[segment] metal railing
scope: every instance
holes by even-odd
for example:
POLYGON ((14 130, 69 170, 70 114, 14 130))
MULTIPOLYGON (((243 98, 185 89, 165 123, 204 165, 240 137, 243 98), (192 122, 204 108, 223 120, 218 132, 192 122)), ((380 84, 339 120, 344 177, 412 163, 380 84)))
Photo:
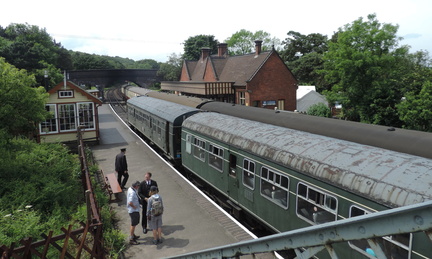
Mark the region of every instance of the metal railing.
POLYGON ((424 203, 388 210, 347 219, 304 228, 247 241, 237 243, 166 258, 238 258, 243 255, 253 255, 277 251, 293 249, 298 258, 309 258, 315 255, 322 250, 326 250, 332 259, 340 258, 333 248, 334 244, 357 240, 366 239, 373 250, 377 258, 387 258, 382 249, 377 243, 377 238, 387 236, 424 231, 432 242, 432 200, 424 203))

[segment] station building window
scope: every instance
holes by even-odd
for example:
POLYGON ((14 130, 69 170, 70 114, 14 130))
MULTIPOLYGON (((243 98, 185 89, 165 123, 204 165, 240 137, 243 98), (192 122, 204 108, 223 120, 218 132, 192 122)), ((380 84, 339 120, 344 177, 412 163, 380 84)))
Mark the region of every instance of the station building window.
POLYGON ((223 171, 223 156, 224 152, 223 148, 216 146, 212 144, 209 144, 209 162, 208 160, 209 165, 215 168, 221 172, 223 171))
MULTIPOLYGON (((412 238, 412 234, 401 234, 399 235, 394 235, 385 237, 381 239, 376 239, 376 240, 382 249, 387 258, 412 258, 409 255, 411 250, 412 238)), ((375 253, 369 244, 367 240, 364 239, 360 240, 350 241, 349 244, 354 250, 356 250, 365 256, 369 258, 377 258, 373 254, 375 253)), ((362 216, 372 212, 354 205, 350 207, 350 217, 362 216)))
POLYGON ((90 102, 85 102, 87 103, 77 103, 79 117, 79 125, 85 129, 95 129, 95 121, 94 104, 90 102))
POLYGON ((261 167, 261 186, 260 191, 263 196, 280 206, 284 208, 288 208, 289 181, 288 177, 266 167, 261 167))
POLYGON ((317 189, 303 183, 299 183, 297 189, 297 207, 296 212, 299 217, 313 224, 320 224, 328 222, 335 221, 337 214, 337 199, 323 191, 317 189))
POLYGON ((205 161, 205 141, 202 140, 198 138, 194 137, 193 142, 193 155, 197 158, 203 161, 205 161))
POLYGON ((239 92, 239 104, 241 105, 245 105, 246 103, 245 92, 239 92))
POLYGON ((253 190, 255 186, 255 163, 248 159, 244 159, 243 162, 243 184, 253 190))
POLYGON ((56 116, 56 105, 54 104, 47 104, 45 107, 47 112, 49 112, 51 117, 45 121, 40 124, 40 134, 56 133, 58 132, 58 128, 56 116))
POLYGON ((60 104, 58 105, 59 113, 59 117, 58 115, 60 127, 60 131, 71 131, 76 130, 76 117, 75 104, 60 104))

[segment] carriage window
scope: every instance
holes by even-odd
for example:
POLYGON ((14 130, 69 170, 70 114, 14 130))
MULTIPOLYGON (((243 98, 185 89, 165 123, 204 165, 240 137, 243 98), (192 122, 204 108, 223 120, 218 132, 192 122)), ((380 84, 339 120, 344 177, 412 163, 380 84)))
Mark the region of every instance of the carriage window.
MULTIPOLYGON (((409 256, 411 249, 411 242, 412 234, 399 234, 401 235, 396 235, 384 237, 382 239, 378 239, 378 243, 383 249, 385 255, 389 258, 410 258, 409 256)), ((363 239, 349 242, 350 247, 364 255, 370 258, 376 258, 375 253, 370 246, 367 240, 363 239)), ((371 213, 371 212, 359 207, 355 206, 351 206, 350 211, 350 217, 362 216, 371 213)))
POLYGON ((252 189, 254 189, 255 175, 255 163, 247 159, 244 159, 243 164, 243 184, 248 187, 252 189))
POLYGON ((205 143, 204 141, 200 139, 195 137, 193 141, 193 152, 194 156, 203 161, 205 161, 205 143))
POLYGON ((209 162, 208 160, 209 165, 213 167, 222 172, 223 168, 223 149, 219 147, 212 145, 214 144, 209 144, 209 162))
POLYGON ((300 218, 304 219, 310 223, 315 224, 320 224, 328 222, 335 221, 337 214, 337 199, 334 197, 320 190, 311 187, 303 183, 299 183, 297 190, 297 214, 300 218))
POLYGON ((186 153, 191 154, 192 144, 192 136, 188 134, 186 136, 186 140, 185 149, 186 153))
POLYGON ((288 208, 289 181, 288 177, 277 172, 271 170, 263 166, 261 169, 261 190, 260 188, 261 195, 267 198, 278 205, 284 208, 288 208))

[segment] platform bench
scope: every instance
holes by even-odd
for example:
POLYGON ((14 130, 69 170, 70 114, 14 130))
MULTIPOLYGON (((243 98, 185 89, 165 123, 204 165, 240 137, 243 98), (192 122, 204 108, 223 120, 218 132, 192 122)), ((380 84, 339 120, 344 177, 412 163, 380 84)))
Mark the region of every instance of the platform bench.
POLYGON ((118 183, 115 173, 110 173, 105 176, 105 181, 106 189, 108 192, 110 196, 109 200, 113 202, 112 197, 113 194, 115 198, 114 201, 118 201, 119 200, 116 194, 124 192, 118 183))

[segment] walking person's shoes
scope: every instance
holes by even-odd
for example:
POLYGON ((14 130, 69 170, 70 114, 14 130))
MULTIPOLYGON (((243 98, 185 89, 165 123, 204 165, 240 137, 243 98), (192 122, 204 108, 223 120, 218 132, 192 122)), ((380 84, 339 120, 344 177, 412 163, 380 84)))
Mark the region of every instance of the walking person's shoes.
POLYGON ((147 234, 148 230, 145 228, 143 228, 143 233, 146 234, 147 234))
POLYGON ((135 240, 137 239, 131 239, 130 241, 129 239, 129 244, 132 245, 138 245, 139 243, 139 242, 135 240))
POLYGON ((154 240, 152 241, 154 245, 157 245, 158 244, 158 240, 154 240))
POLYGON ((134 238, 132 239, 136 240, 141 237, 134 234, 134 238))
POLYGON ((157 239, 157 243, 159 244, 163 243, 162 238, 161 239, 157 239))

